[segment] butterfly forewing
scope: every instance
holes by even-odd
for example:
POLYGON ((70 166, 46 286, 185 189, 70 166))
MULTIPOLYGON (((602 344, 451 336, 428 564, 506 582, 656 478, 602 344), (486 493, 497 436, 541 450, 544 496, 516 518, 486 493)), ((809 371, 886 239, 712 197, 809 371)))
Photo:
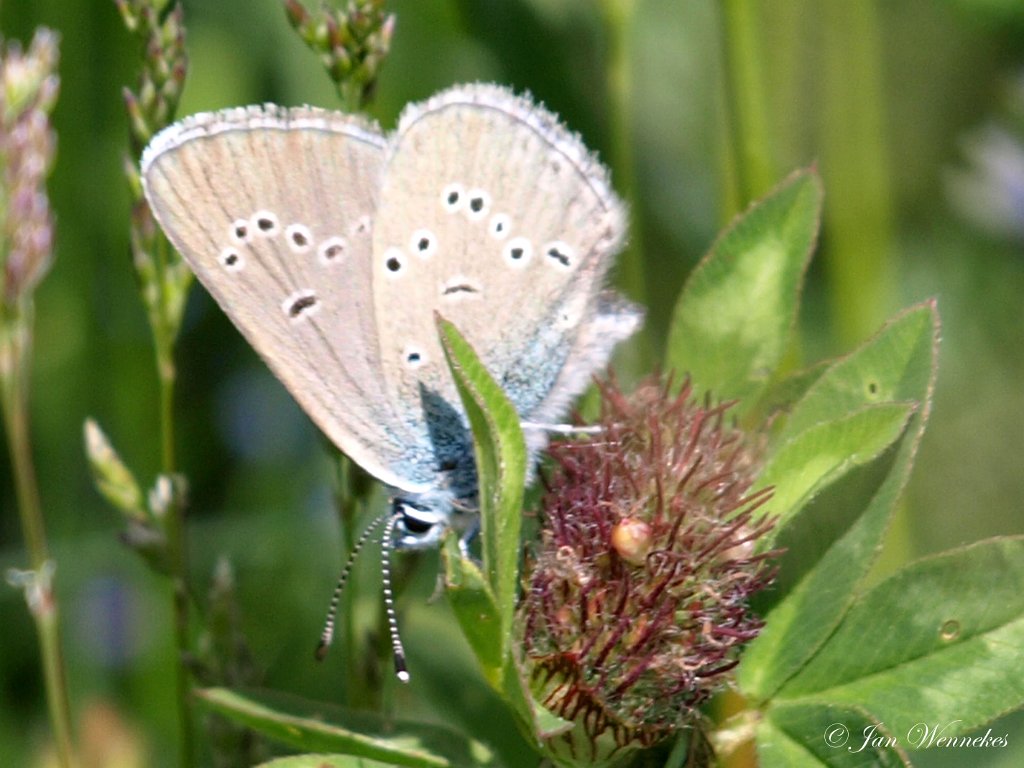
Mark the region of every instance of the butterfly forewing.
POLYGON ((624 233, 624 208, 611 191, 604 170, 554 116, 529 101, 492 86, 462 86, 406 110, 390 143, 374 238, 373 278, 382 367, 396 402, 414 410, 431 390, 457 403, 437 339, 433 317, 436 310, 464 333, 524 418, 542 407, 568 363, 582 363, 588 370, 570 379, 576 390, 559 399, 563 408, 608 356, 575 352, 575 340, 597 312, 599 289, 624 233))
POLYGON ((407 471, 407 450, 413 435, 405 431, 388 398, 380 396, 384 385, 374 316, 372 282, 372 237, 385 154, 385 140, 372 125, 336 114, 310 109, 250 108, 197 116, 171 127, 150 144, 142 163, 147 199, 164 230, 210 293, 314 421, 340 449, 385 483, 408 490, 419 490, 432 479, 428 474, 407 471))

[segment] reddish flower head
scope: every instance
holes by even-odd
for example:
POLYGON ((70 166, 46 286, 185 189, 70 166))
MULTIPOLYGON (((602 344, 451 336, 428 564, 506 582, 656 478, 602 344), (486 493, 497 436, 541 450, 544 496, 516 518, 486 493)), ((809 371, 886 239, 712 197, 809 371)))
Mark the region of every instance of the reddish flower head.
POLYGON ((737 664, 740 646, 755 637, 763 623, 747 609, 749 596, 767 585, 772 575, 764 554, 755 554, 753 542, 773 524, 755 513, 770 497, 770 490, 749 493, 756 476, 756 442, 730 423, 727 405, 696 404, 688 382, 674 396, 667 387, 647 383, 627 398, 611 384, 602 386, 603 410, 600 433, 551 445, 556 467, 543 501, 543 538, 528 570, 529 590, 519 611, 524 635, 524 664, 534 693, 549 709, 577 725, 558 746, 576 753, 585 748, 595 760, 631 746, 649 745, 690 722, 694 708, 725 684, 725 674, 737 664))

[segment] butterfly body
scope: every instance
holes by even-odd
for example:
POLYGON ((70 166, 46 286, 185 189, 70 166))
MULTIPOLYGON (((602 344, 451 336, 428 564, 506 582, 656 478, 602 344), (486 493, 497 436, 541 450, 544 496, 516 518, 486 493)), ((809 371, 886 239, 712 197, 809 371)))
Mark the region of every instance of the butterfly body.
MULTIPOLYGON (((555 423, 621 341, 639 327, 641 312, 602 287, 625 233, 625 209, 610 188, 606 171, 550 112, 498 86, 470 85, 452 88, 405 110, 394 133, 386 134, 367 120, 311 108, 251 107, 193 116, 165 130, 147 148, 142 161, 143 186, 157 221, 207 289, 316 424, 343 452, 392 489, 393 544, 401 549, 433 546, 448 528, 472 529, 477 480, 469 428, 437 337, 435 314, 445 316, 465 335, 526 423, 555 423)), ((531 428, 526 435, 531 458, 545 445, 545 432, 531 428)))

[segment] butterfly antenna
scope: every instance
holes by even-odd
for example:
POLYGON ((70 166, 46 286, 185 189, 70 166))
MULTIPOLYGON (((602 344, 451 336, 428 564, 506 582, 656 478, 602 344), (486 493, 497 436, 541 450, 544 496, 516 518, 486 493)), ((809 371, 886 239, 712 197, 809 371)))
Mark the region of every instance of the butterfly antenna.
MULTIPOLYGON (((372 521, 364 530, 356 542, 342 570, 331 598, 324 626, 319 643, 315 652, 315 656, 318 661, 322 661, 326 656, 328 649, 332 642, 335 628, 335 622, 340 596, 346 584, 358 554, 380 526, 390 516, 382 515, 372 521)), ((393 528, 393 523, 388 522, 393 528)))
POLYGON ((393 655, 396 675, 401 682, 408 682, 410 678, 406 664, 404 649, 400 638, 394 604, 391 577, 391 568, 390 559, 393 546, 392 533, 399 515, 391 515, 388 519, 382 538, 381 563, 381 568, 384 600, 387 620, 392 644, 393 655))

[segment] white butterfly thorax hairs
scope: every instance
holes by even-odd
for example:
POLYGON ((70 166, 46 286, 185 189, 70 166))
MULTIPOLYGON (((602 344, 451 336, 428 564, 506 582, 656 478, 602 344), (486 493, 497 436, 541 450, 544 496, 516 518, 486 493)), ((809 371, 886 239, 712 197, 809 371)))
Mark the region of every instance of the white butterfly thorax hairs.
MULTIPOLYGON (((527 425, 556 424, 616 346, 640 326, 642 311, 604 288, 606 276, 625 234, 625 208, 610 187, 607 171, 552 113, 502 87, 476 84, 455 87, 405 109, 393 134, 361 118, 312 108, 248 107, 192 116, 162 131, 143 152, 142 175, 147 199, 163 230, 213 297, 315 423, 351 459, 391 488, 391 507, 385 527, 385 547, 412 549, 434 546, 449 529, 474 530, 477 483, 470 431, 436 333, 435 312, 452 322, 469 341, 527 425)), ((548 438, 544 428, 526 429, 531 465, 548 438)))

